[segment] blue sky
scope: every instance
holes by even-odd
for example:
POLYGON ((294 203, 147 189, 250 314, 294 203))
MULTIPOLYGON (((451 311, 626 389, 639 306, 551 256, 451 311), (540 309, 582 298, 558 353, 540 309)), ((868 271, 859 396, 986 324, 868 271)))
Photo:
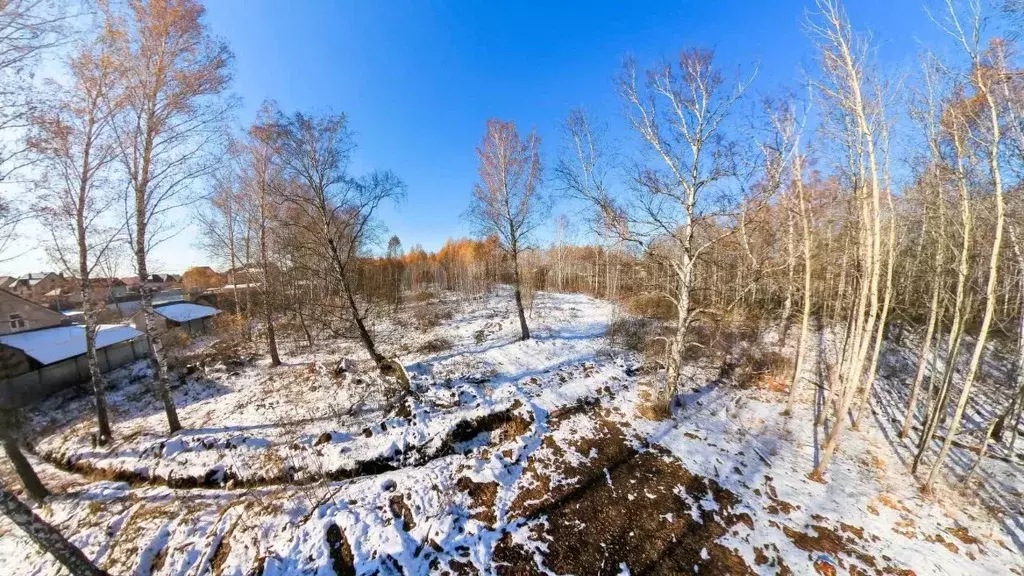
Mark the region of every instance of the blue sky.
MULTIPOLYGON (((274 98, 285 111, 345 111, 357 133, 356 172, 389 167, 408 183, 408 201, 381 214, 390 231, 400 236, 406 248, 419 243, 429 250, 439 248, 446 238, 472 233, 462 219, 476 175, 475 151, 488 117, 515 120, 523 132, 536 127, 544 142, 545 166, 553 166, 558 144, 558 126, 573 106, 584 106, 610 124, 614 137, 630 138, 620 127, 621 106, 611 83, 625 55, 632 54, 641 66, 651 65, 685 47, 715 48, 719 60, 727 69, 760 70, 753 90, 760 95, 786 88, 799 91, 804 69, 813 69, 813 50, 801 27, 813 0, 677 0, 673 2, 411 2, 305 0, 283 3, 271 0, 208 0, 207 22, 213 33, 227 40, 236 55, 234 91, 244 99, 238 115, 239 127, 250 121, 264 98, 274 98)), ((911 70, 919 46, 918 39, 933 41, 938 37, 919 0, 849 0, 846 5, 856 29, 873 31, 882 62, 911 70)), ((177 237, 158 248, 153 258, 166 271, 177 271, 210 260, 194 244, 195 231, 188 227, 177 237)), ((13 271, 46 267, 30 259, 12 262, 13 271)), ((573 210, 563 205, 555 214, 573 210)))

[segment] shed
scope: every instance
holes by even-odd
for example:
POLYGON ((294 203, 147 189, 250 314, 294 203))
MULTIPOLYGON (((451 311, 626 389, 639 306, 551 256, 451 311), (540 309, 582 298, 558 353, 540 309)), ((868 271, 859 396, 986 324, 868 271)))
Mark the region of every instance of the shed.
MULTIPOLYGON (((88 361, 86 357, 85 327, 77 325, 46 328, 0 336, 0 356, 3 360, 1 368, 4 379, 0 381, 0 405, 17 407, 31 404, 67 387, 90 380, 88 361)), ((119 325, 100 325, 97 330, 96 338, 97 356, 101 372, 108 372, 149 354, 143 333, 129 326, 119 325)))
MULTIPOLYGON (((156 328, 159 333, 172 328, 181 328, 190 335, 196 335, 208 333, 212 328, 212 317, 221 312, 216 308, 188 302, 177 302, 154 307, 154 311, 160 322, 156 328)), ((141 310, 133 316, 133 324, 140 330, 144 330, 145 324, 145 312, 141 310)))

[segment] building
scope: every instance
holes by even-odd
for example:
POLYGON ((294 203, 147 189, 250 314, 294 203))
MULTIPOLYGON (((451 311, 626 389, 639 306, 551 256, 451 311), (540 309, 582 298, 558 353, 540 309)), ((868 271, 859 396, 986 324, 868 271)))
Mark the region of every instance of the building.
MULTIPOLYGON (((212 318, 221 311, 215 308, 189 302, 176 302, 153 307, 159 324, 155 327, 158 334, 171 329, 180 328, 191 336, 209 333, 212 329, 212 318)), ((145 310, 141 310, 133 316, 132 322, 137 329, 145 331, 145 310)))
POLYGON ((187 269, 181 276, 183 287, 190 292, 202 292, 206 290, 217 288, 225 284, 225 277, 208 266, 198 266, 187 269))
POLYGON ((46 301, 45 295, 55 290, 62 291, 68 287, 68 280, 62 276, 51 272, 49 273, 31 273, 18 278, 8 285, 7 290, 23 298, 38 302, 46 301))
POLYGON ((70 320, 64 315, 5 290, 0 290, 0 335, 70 324, 70 320))
MULTIPOLYGON (((145 285, 154 293, 181 286, 181 276, 173 274, 150 274, 147 278, 145 285)), ((140 284, 137 276, 130 276, 120 279, 125 286, 127 292, 134 293, 138 293, 140 284)))
MULTIPOLYGON (((69 325, 30 330, 0 336, 0 406, 11 407, 27 406, 56 392, 89 380, 90 376, 86 350, 85 326, 69 325)), ((119 325, 100 325, 97 330, 96 339, 97 355, 100 371, 107 372, 148 355, 148 348, 143 333, 129 326, 119 325)))

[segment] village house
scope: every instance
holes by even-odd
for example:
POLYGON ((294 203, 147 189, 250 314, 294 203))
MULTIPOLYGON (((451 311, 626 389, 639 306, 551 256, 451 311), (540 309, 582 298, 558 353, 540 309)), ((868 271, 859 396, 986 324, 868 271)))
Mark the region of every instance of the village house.
POLYGON ((69 281, 62 275, 50 272, 46 273, 31 273, 17 278, 6 287, 7 290, 21 297, 37 302, 46 302, 46 294, 56 290, 62 290, 68 287, 69 281))
POLYGON ((0 335, 8 334, 62 325, 70 324, 70 320, 63 315, 8 291, 0 290, 0 335))
MULTIPOLYGON (((181 281, 181 276, 173 274, 150 274, 147 279, 145 285, 154 293, 163 291, 169 289, 180 287, 181 281)), ((126 292, 136 294, 140 292, 139 288, 140 284, 137 276, 130 276, 119 279, 125 286, 126 292)))

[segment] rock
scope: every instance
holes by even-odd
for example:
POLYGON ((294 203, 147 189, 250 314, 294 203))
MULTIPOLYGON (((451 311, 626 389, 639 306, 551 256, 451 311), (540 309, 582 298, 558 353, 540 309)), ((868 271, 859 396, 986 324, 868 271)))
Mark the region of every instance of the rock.
POLYGON ((314 443, 314 446, 319 446, 331 442, 333 438, 332 434, 329 432, 324 432, 318 437, 314 443))

